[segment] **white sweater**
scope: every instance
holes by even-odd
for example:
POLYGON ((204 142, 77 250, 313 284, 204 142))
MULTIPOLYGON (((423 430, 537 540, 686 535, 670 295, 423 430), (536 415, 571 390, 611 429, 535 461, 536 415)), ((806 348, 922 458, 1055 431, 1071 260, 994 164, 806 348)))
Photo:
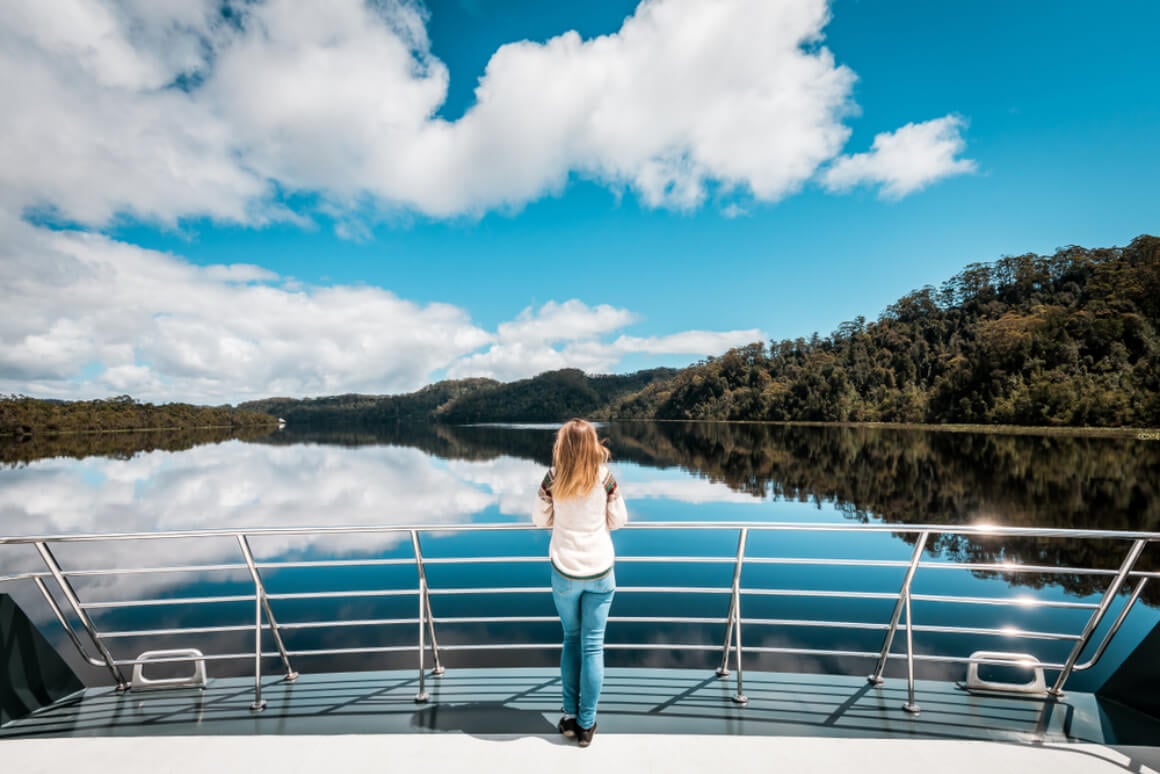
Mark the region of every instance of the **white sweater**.
POLYGON ((551 487, 555 472, 549 471, 540 487, 532 512, 533 522, 540 528, 551 527, 553 531, 549 550, 550 560, 557 571, 571 579, 590 579, 603 576, 613 567, 614 552, 610 531, 622 527, 627 521, 627 510, 614 478, 605 466, 601 466, 597 483, 586 495, 561 499, 552 498, 551 487))

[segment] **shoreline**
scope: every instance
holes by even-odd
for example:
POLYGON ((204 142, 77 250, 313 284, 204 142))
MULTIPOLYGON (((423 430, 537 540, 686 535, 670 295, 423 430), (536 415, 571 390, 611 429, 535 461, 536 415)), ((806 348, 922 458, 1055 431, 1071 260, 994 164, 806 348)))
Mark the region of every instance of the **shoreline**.
MULTIPOLYGON (((1143 441, 1160 441, 1160 428, 1136 427, 1121 427, 1117 428, 1006 425, 905 423, 867 421, 855 422, 744 420, 698 419, 650 419, 613 417, 599 421, 625 423, 685 423, 743 425, 747 424, 789 427, 850 428, 959 433, 987 433, 1001 435, 1019 435, 1127 438, 1143 441)), ((0 433, 0 441, 36 438, 55 438, 71 436, 100 435, 198 430, 241 430, 277 427, 277 422, 236 425, 184 425, 129 428, 60 430, 26 433, 0 433)), ((427 422, 432 426, 440 426, 441 422, 427 422)), ((493 424, 507 425, 519 423, 501 422, 493 424)), ((473 425, 494 423, 469 423, 473 425)))
POLYGON ((792 427, 832 427, 963 433, 988 433, 1008 435, 1074 436, 1083 437, 1131 438, 1144 441, 1160 441, 1160 428, 1123 428, 1003 425, 903 423, 867 421, 855 422, 745 420, 691 419, 662 419, 610 418, 604 421, 629 423, 634 422, 720 424, 753 424, 792 427))
POLYGON ((102 429, 57 430, 26 433, 0 433, 0 440, 13 439, 46 438, 54 438, 64 436, 121 434, 130 433, 161 432, 196 430, 240 430, 271 427, 278 427, 276 422, 270 423, 235 425, 185 425, 149 427, 102 429))

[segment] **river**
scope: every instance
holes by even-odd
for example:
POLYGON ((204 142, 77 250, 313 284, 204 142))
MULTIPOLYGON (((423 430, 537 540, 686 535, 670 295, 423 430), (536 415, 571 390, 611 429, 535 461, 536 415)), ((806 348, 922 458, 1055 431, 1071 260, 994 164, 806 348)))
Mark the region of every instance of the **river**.
MULTIPOLYGON (((550 459, 552 428, 537 426, 424 427, 285 430, 241 439, 212 434, 84 436, 0 447, 0 535, 280 527, 526 523, 538 483, 550 459)), ((977 524, 1160 531, 1160 443, 1133 438, 744 424, 639 422, 601 425, 633 522, 737 522, 977 524)), ((633 594, 631 586, 730 586, 732 565, 670 565, 622 562, 613 616, 724 617, 728 598, 705 594, 633 594)), ((1127 544, 1030 538, 1004 540, 933 535, 925 554, 931 559, 1115 568, 1127 544)), ((919 573, 914 592, 989 597, 1013 594, 1058 601, 1096 602, 1106 579, 1074 573, 1001 574, 972 571, 919 573)), ((63 567, 132 567, 237 562, 237 543, 225 539, 62 545, 55 549, 63 567)), ((909 559, 914 537, 887 533, 753 533, 746 554, 758 557, 909 559)), ((246 574, 177 573, 74 578, 84 601, 246 593, 246 574)), ((394 534, 253 539, 258 561, 411 557, 410 540, 394 534)), ((839 570, 806 565, 752 565, 745 568, 746 587, 897 592, 898 568, 839 570)), ((915 605, 918 623, 1079 632, 1087 610, 915 605)), ((413 566, 267 571, 270 592, 414 587, 413 566)), ((745 617, 887 621, 890 601, 770 596, 746 602, 745 617)), ((252 604, 95 611, 103 630, 252 622, 252 604)), ((667 553, 733 556, 737 533, 636 530, 615 535, 621 556, 667 553)), ((422 551, 430 559, 470 554, 543 554, 546 534, 425 535, 422 551)), ((840 650, 877 650, 881 632, 750 626, 748 644, 840 650)), ((411 597, 277 603, 279 623, 323 617, 414 616, 411 597)), ((462 568, 436 564, 429 569, 431 587, 547 585, 546 563, 462 568)), ((433 598, 435 618, 487 615, 553 615, 547 594, 498 598, 460 595, 433 598)), ((393 627, 291 631, 291 650, 413 642, 414 632, 393 627)), ((558 638, 558 623, 441 626, 441 642, 549 642, 558 638)), ((721 642, 720 625, 613 622, 609 642, 721 642)), ((750 667, 791 671, 864 670, 856 658, 754 654, 750 667)), ((1109 662, 1135 643, 1160 617, 1160 582, 1147 589, 1109 654, 1109 662)), ((663 650, 609 652, 611 665, 709 666, 719 655, 663 650)), ((950 653, 982 648, 1011 650, 1001 638, 928 633, 915 642, 918 652, 950 653)), ((306 669, 360 669, 413 664, 413 656, 380 655, 313 657, 306 669)), ((450 664, 552 663, 553 651, 447 655, 450 664)), ((44 569, 29 546, 0 546, 0 575, 44 569)), ((9 589, 62 649, 68 641, 30 588, 9 589)), ((246 649, 245 636, 217 635, 202 648, 246 649)), ((1041 659, 1063 660, 1070 642, 1037 643, 1041 659)), ((961 666, 931 667, 924 675, 960 679, 961 666)), ((1151 545, 1138 566, 1160 567, 1160 546, 1151 545)), ((249 664, 215 663, 216 674, 244 674, 249 664)), ((118 656, 130 657, 148 645, 122 640, 118 656)), ((1080 685, 1098 679, 1098 670, 1076 677, 1080 685)))

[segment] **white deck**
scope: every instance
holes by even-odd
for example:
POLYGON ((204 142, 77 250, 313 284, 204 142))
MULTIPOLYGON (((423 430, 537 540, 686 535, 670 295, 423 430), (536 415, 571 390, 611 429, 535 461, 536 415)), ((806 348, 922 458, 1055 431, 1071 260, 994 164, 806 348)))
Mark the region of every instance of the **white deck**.
POLYGON ((257 737, 236 736, 43 739, 0 741, 4 771, 25 774, 58 774, 62 771, 127 774, 196 774, 208 772, 354 773, 391 771, 495 771, 510 774, 564 774, 682 772, 836 772, 851 771, 888 774, 980 774, 984 772, 1050 771, 1054 774, 1102 774, 1131 771, 1147 774, 1156 770, 1124 753, 1101 745, 1075 744, 1033 746, 990 741, 845 739, 806 737, 755 737, 600 734, 586 750, 559 736, 418 734, 257 737))
POLYGON ((240 772, 332 774, 398 771, 497 771, 509 774, 700 772, 735 774, 742 772, 882 772, 886 774, 996 774, 1021 771, 1065 774, 1093 772, 1160 772, 1160 723, 1105 704, 1090 694, 1070 693, 1059 700, 967 694, 949 683, 919 681, 920 716, 902 711, 906 685, 895 679, 873 688, 861 677, 749 672, 745 684, 749 702, 744 708, 731 702, 735 682, 696 670, 609 669, 600 706, 600 729, 591 748, 583 749, 553 732, 560 713, 557 669, 459 669, 427 681, 431 702, 415 704, 415 672, 305 674, 291 684, 272 676, 262 693, 269 703, 265 712, 252 713, 253 683, 242 678, 214 679, 207 688, 118 694, 110 688, 92 689, 0 728, 0 770, 5 774, 75 771, 97 774, 240 772))

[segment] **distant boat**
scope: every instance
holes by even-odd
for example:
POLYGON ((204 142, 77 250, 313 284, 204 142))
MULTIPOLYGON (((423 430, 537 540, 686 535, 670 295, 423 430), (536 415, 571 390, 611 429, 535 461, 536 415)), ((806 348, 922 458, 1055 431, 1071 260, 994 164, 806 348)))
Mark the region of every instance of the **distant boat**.
POLYGON ((280 429, 286 426, 286 420, 283 418, 279 417, 277 420, 278 425, 279 429, 280 429))

